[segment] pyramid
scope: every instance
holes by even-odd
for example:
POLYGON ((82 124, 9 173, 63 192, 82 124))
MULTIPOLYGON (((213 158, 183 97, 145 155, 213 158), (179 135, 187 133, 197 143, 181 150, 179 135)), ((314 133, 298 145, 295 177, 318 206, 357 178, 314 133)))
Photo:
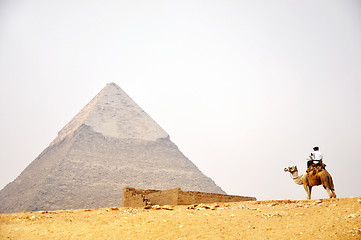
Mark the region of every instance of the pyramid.
POLYGON ((49 210, 98 208, 121 206, 122 200, 122 188, 129 187, 144 189, 158 189, 162 190, 179 187, 186 191, 195 191, 225 194, 225 192, 208 177, 203 174, 178 148, 170 139, 169 135, 118 86, 113 83, 108 83, 58 134, 56 138, 49 145, 16 179, 0 191, 0 213, 13 212, 49 210))

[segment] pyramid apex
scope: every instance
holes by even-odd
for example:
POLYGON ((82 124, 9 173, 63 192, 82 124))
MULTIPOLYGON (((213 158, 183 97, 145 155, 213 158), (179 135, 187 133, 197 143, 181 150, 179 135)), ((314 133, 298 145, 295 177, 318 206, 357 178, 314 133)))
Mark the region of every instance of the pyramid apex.
POLYGON ((85 125, 89 127, 94 131, 103 134, 104 136, 125 139, 134 139, 155 141, 160 138, 168 138, 168 134, 142 109, 115 83, 111 82, 106 84, 106 86, 80 111, 59 133, 55 140, 49 145, 52 145, 62 140, 66 137, 73 134, 80 126, 85 125))
POLYGON ((113 87, 120 88, 116 83, 112 82, 108 83, 107 82, 106 86, 112 86, 113 87))
POLYGON ((119 91, 119 90, 122 91, 123 91, 116 83, 112 82, 109 83, 108 82, 99 94, 106 89, 115 89, 119 91))

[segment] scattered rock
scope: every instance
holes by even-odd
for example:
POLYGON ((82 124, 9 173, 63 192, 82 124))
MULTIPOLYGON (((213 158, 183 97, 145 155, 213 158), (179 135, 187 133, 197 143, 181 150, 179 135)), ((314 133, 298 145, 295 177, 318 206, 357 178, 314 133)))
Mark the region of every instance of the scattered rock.
POLYGON ((201 210, 208 209, 215 210, 220 207, 219 206, 218 204, 212 205, 207 205, 202 203, 200 204, 196 204, 188 206, 187 209, 196 210, 201 210))
POLYGON ((148 205, 143 208, 146 209, 158 210, 162 209, 162 207, 158 205, 148 205))
POLYGON ((194 210, 196 208, 197 204, 193 204, 195 205, 186 206, 188 207, 186 209, 194 210))
POLYGON ((313 205, 317 205, 322 203, 322 200, 318 199, 320 200, 316 200, 313 204, 313 205))
POLYGON ((215 210, 220 207, 218 204, 213 205, 211 206, 211 210, 215 210))
POLYGON ((282 215, 280 215, 277 211, 275 214, 269 213, 264 213, 262 214, 265 218, 266 219, 273 217, 282 217, 282 215))
POLYGON ((174 207, 173 206, 165 205, 161 207, 161 209, 166 210, 174 210, 174 207))
POLYGON ((349 232, 353 234, 354 237, 354 233, 355 234, 361 235, 361 228, 354 228, 349 231, 349 232))
POLYGON ((202 203, 198 205, 197 208, 211 209, 210 208, 210 206, 202 203))
POLYGON ((357 218, 361 218, 361 210, 358 211, 358 212, 350 214, 350 215, 345 216, 346 220, 347 218, 352 219, 357 218))
POLYGON ((161 206, 157 205, 153 205, 151 208, 151 209, 156 210, 160 210, 161 208, 161 206))

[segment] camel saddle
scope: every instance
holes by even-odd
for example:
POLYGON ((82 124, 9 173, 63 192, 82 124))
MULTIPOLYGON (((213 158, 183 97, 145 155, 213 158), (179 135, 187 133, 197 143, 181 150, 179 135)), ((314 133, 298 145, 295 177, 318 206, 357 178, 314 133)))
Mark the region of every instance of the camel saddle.
POLYGON ((312 164, 306 171, 307 173, 311 175, 315 175, 320 172, 324 170, 325 170, 326 165, 322 163, 314 163, 316 164, 312 164))

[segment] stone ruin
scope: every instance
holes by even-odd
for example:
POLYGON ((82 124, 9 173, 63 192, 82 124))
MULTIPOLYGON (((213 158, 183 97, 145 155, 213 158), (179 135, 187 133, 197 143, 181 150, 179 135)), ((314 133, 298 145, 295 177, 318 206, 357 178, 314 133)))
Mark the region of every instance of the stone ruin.
POLYGON ((203 192, 187 191, 182 191, 181 188, 175 188, 167 190, 150 190, 138 189, 126 187, 123 190, 122 207, 145 207, 155 205, 188 205, 204 203, 225 202, 255 201, 256 201, 256 197, 251 197, 231 195, 210 193, 203 192))

